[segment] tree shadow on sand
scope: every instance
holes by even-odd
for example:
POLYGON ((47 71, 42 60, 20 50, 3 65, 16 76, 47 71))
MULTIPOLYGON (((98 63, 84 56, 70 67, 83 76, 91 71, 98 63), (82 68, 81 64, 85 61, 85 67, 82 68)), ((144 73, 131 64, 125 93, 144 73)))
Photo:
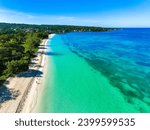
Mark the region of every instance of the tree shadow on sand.
POLYGON ((0 86, 0 104, 1 104, 7 101, 11 100, 15 100, 20 94, 19 90, 11 89, 10 89, 4 85, 0 86))
POLYGON ((62 53, 52 52, 46 52, 43 54, 50 56, 62 56, 63 54, 62 53))
POLYGON ((44 46, 39 46, 38 49, 48 49, 44 46))
POLYGON ((49 56, 60 56, 64 55, 64 54, 56 52, 36 52, 39 54, 43 54, 49 56))
POLYGON ((22 78, 21 77, 25 78, 29 78, 32 77, 30 78, 34 77, 32 78, 37 77, 42 77, 43 72, 39 70, 29 69, 28 71, 18 74, 17 77, 18 77, 22 78))

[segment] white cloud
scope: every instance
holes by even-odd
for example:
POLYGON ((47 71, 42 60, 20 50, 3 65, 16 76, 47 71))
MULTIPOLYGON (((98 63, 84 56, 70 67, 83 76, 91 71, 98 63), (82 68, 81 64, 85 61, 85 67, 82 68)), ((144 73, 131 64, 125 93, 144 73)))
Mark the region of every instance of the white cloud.
POLYGON ((27 13, 10 10, 4 9, 0 9, 0 22, 17 23, 39 24, 52 24, 71 25, 85 25, 96 26, 115 27, 150 27, 150 19, 149 10, 142 11, 132 12, 130 9, 130 12, 113 12, 106 14, 99 14, 79 17, 69 16, 62 16, 44 15, 29 14, 27 13))
POLYGON ((0 22, 16 23, 20 23, 37 24, 53 24, 70 25, 95 25, 95 23, 99 23, 99 21, 87 19, 85 19, 69 16, 61 16, 45 15, 37 15, 29 14, 21 12, 11 10, 1 9, 0 10, 0 22))
POLYGON ((29 22, 30 23, 35 17, 35 16, 21 12, 14 11, 10 10, 0 9, 0 22, 8 22, 13 23, 11 22, 16 23, 20 23, 29 22))

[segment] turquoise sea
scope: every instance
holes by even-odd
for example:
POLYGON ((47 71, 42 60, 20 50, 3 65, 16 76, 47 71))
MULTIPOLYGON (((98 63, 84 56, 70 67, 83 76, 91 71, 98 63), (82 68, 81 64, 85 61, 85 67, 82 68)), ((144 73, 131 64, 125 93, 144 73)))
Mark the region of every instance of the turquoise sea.
POLYGON ((84 32, 76 33, 78 32, 55 35, 48 43, 49 48, 46 54, 48 57, 48 66, 44 88, 43 95, 40 104, 39 108, 39 112, 64 113, 76 112, 85 113, 102 113, 107 112, 111 113, 122 112, 135 112, 150 112, 150 29, 135 29, 129 29, 125 28, 127 29, 123 29, 107 32, 84 32))

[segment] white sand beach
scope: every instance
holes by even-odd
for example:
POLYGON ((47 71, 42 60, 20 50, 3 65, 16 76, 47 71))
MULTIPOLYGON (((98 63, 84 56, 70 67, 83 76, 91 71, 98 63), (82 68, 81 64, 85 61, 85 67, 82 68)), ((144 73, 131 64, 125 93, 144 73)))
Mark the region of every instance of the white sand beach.
MULTIPOLYGON (((37 53, 37 57, 36 57, 33 59, 32 60, 28 71, 22 73, 17 75, 14 77, 10 77, 3 86, 8 91, 10 91, 10 93, 13 98, 6 101, 0 104, 0 113, 27 113, 32 112, 37 103, 38 95, 41 91, 43 85, 42 85, 44 80, 43 79, 45 73, 43 72, 47 69, 45 68, 46 58, 46 51, 47 47, 48 39, 44 39, 39 47, 39 49, 37 53), (14 94, 11 94, 12 93, 14 94)), ((51 38, 56 34, 52 34, 48 36, 51 38)))

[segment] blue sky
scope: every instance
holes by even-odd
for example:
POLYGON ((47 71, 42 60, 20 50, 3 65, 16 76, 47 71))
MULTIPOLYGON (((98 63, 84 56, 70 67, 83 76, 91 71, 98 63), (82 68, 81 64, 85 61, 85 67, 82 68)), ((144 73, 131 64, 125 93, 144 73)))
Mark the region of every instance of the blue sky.
POLYGON ((78 25, 102 26, 107 27, 150 27, 150 0, 0 0, 0 22, 26 23, 35 24, 57 24, 78 25))

